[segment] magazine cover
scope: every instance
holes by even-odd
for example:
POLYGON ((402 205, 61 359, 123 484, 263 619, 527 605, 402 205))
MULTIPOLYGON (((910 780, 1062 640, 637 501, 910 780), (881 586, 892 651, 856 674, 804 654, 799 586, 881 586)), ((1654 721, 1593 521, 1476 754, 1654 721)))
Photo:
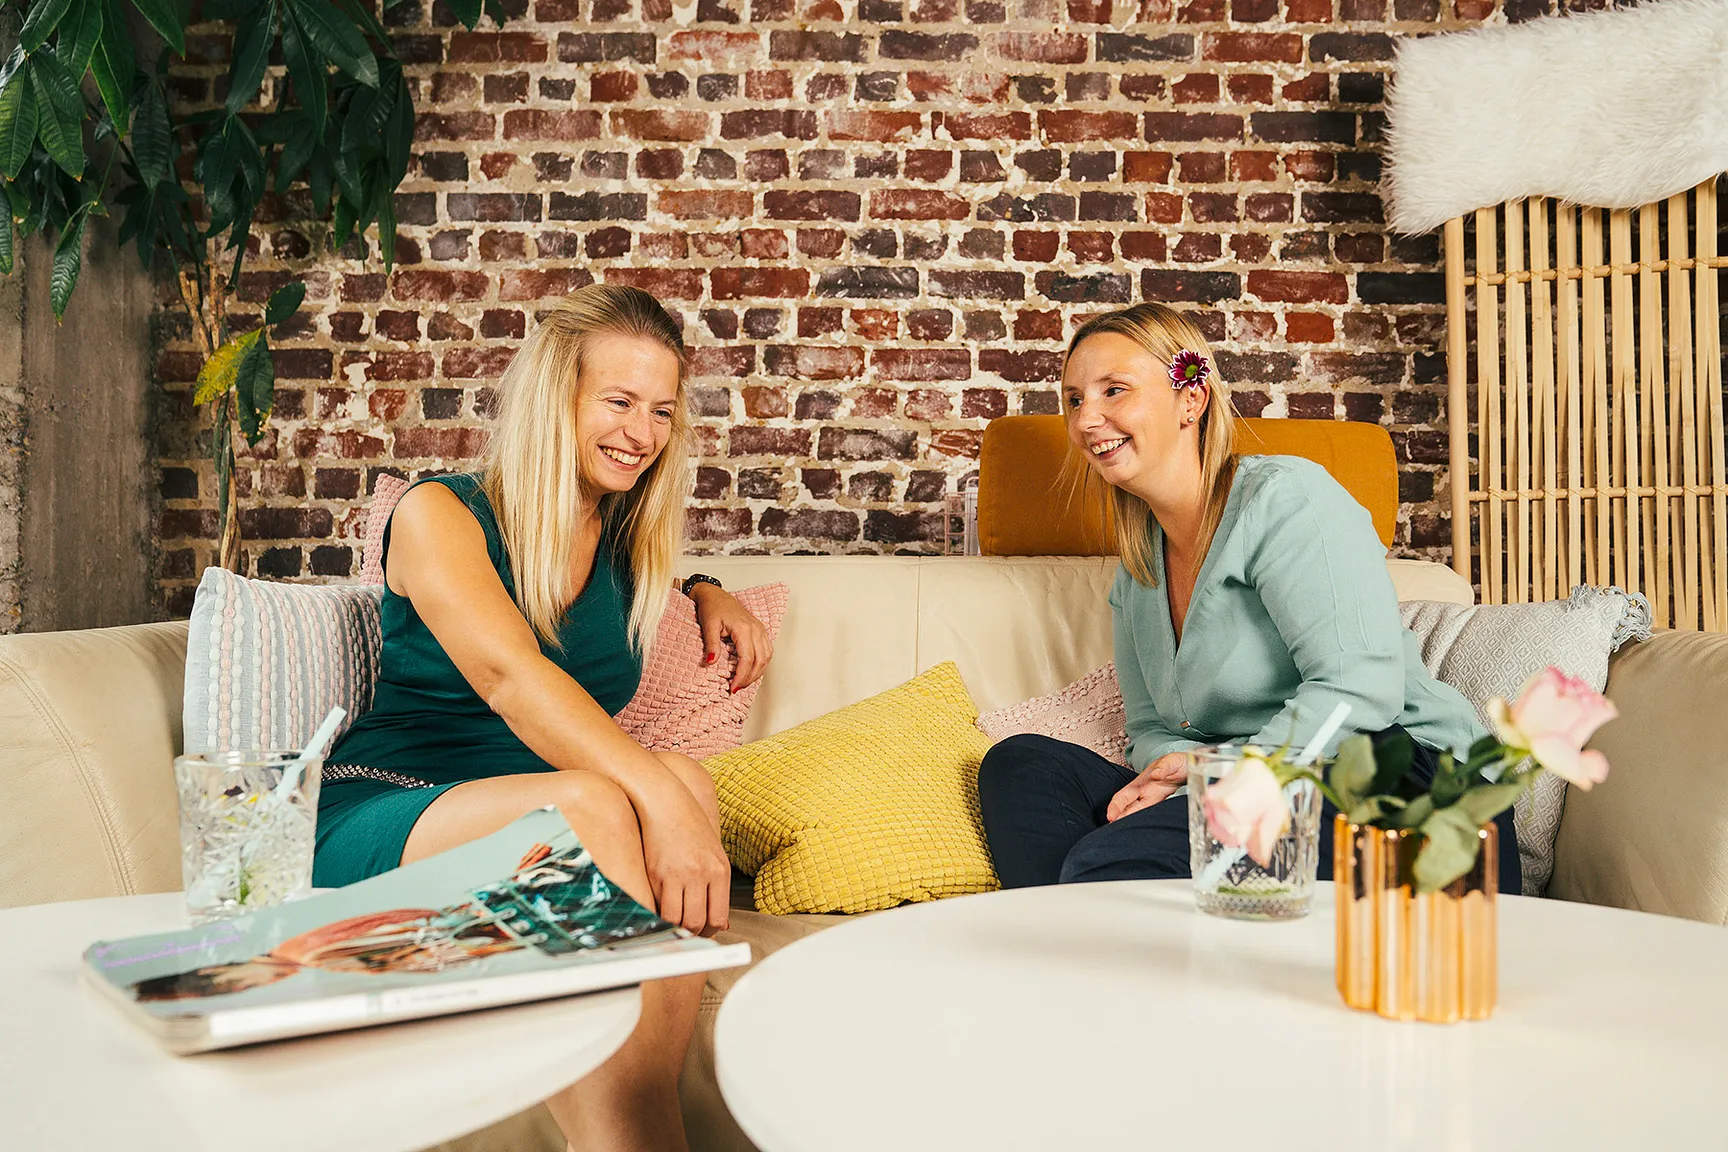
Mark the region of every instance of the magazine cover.
POLYGON ((342 889, 233 919, 173 932, 94 943, 84 954, 84 974, 172 1051, 186 1053, 589 991, 748 963, 748 944, 721 945, 663 921, 605 878, 556 808, 530 812, 492 835, 342 889))

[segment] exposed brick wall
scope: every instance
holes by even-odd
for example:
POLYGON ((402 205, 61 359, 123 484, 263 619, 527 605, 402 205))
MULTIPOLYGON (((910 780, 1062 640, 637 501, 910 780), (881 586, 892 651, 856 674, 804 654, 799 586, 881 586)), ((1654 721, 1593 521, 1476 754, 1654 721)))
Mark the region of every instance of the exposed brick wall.
MULTIPOLYGON (((420 103, 419 156, 397 202, 404 233, 396 272, 330 252, 327 227, 284 218, 256 225, 257 256, 241 294, 250 309, 291 274, 310 284, 304 322, 279 342, 275 431, 243 468, 245 532, 253 571, 276 577, 342 577, 356 571, 364 502, 376 475, 464 467, 482 447, 493 379, 547 301, 591 280, 642 285, 683 315, 692 354, 700 458, 688 531, 693 551, 936 551, 940 501, 975 465, 983 425, 1000 414, 1053 412, 1060 341, 1087 314, 1142 298, 1195 305, 1245 414, 1374 420, 1392 428, 1403 469, 1398 551, 1445 558, 1443 309, 1436 240, 1389 237, 1378 193, 1385 86, 1397 38, 1507 18, 1498 0, 745 0, 538 0, 502 32, 455 29, 444 10, 393 9, 420 103)), ((171 410, 162 424, 163 598, 181 612, 212 549, 214 484, 186 403, 195 363, 167 315, 159 363, 171 410)), ((179 94, 198 101, 224 69, 220 41, 195 38, 179 94)), ((1509 0, 1518 19, 1540 6, 1509 0)))

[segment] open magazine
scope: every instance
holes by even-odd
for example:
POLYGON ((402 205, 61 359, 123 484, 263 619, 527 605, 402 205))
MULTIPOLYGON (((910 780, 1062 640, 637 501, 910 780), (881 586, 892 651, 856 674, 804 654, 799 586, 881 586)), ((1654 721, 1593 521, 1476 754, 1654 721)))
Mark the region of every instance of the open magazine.
POLYGON ((748 963, 750 946, 702 939, 657 917, 604 877, 558 810, 546 808, 529 813, 492 835, 342 889, 229 920, 177 931, 95 943, 84 953, 84 974, 171 1051, 187 1053, 604 989, 748 963))

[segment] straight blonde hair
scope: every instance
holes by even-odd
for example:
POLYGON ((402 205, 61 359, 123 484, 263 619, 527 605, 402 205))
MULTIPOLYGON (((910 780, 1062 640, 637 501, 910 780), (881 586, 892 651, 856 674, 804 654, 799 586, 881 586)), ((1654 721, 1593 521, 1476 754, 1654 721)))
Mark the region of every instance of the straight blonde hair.
POLYGON ((603 527, 626 558, 634 588, 627 629, 635 650, 646 656, 664 611, 676 559, 681 550, 684 509, 690 482, 690 426, 685 400, 687 357, 678 324, 650 294, 632 287, 593 284, 566 295, 529 336, 499 381, 501 396, 481 482, 495 512, 515 580, 517 604, 541 641, 559 649, 558 630, 579 589, 572 586, 570 559, 585 512, 576 420, 587 350, 595 336, 614 333, 652 340, 677 356, 678 376, 670 436, 661 454, 629 492, 605 494, 598 503, 603 527))
MULTIPOLYGON (((1204 559, 1220 522, 1230 493, 1239 458, 1235 421, 1229 387, 1219 372, 1212 351, 1195 325, 1179 312, 1156 302, 1146 302, 1093 318, 1078 329, 1067 346, 1063 368, 1084 339, 1104 333, 1120 334, 1134 341, 1158 361, 1167 364, 1183 349, 1205 356, 1212 369, 1207 379, 1208 402, 1199 419, 1202 487, 1206 500, 1199 540, 1199 561, 1204 559)), ((1148 504, 1135 495, 1102 481, 1070 443, 1066 464, 1071 493, 1096 487, 1106 526, 1114 528, 1122 564, 1137 582, 1156 587, 1150 526, 1153 516, 1148 504)))

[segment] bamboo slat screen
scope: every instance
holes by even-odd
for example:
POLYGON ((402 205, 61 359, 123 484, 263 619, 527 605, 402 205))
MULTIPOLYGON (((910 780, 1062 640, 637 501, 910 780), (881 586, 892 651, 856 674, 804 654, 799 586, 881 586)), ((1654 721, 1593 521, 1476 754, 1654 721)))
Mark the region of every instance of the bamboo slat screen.
POLYGON ((1454 568, 1478 584, 1481 603, 1519 603, 1563 598, 1579 583, 1617 586, 1649 597, 1657 627, 1728 632, 1728 478, 1725 473, 1720 274, 1728 259, 1718 252, 1718 182, 1713 179, 1661 203, 1617 210, 1578 207, 1543 198, 1515 201, 1450 220, 1444 230, 1448 326, 1449 420, 1454 568))

